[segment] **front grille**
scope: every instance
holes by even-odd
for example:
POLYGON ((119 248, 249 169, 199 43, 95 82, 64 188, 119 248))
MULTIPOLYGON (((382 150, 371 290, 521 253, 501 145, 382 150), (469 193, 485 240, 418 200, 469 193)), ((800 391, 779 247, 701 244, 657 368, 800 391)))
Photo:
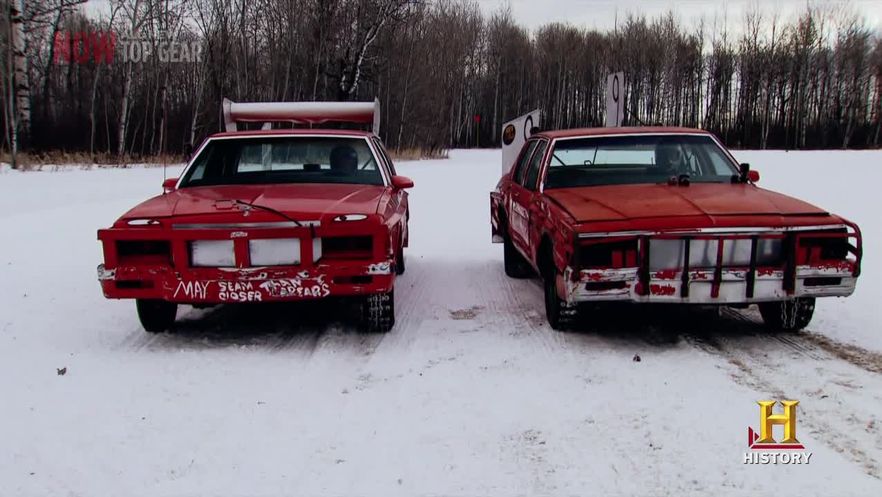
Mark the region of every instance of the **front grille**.
MULTIPOLYGON (((650 271, 675 270, 683 269, 686 258, 686 244, 689 244, 688 268, 693 269, 709 269, 717 267, 717 260, 721 257, 722 267, 749 267, 751 263, 752 240, 748 238, 728 239, 715 238, 707 239, 702 238, 689 240, 677 239, 651 239, 649 253, 650 254, 649 267, 650 271), (720 243, 722 243, 722 254, 720 254, 720 243)), ((774 266, 780 266, 783 262, 783 244, 781 238, 759 238, 757 242, 756 265, 761 267, 774 266)))

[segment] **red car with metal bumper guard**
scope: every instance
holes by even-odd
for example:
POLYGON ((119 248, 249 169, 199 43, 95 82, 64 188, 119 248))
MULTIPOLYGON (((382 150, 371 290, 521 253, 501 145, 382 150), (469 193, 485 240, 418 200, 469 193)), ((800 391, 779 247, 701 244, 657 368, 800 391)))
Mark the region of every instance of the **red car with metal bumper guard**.
POLYGON ((757 187, 758 173, 738 162, 712 134, 694 128, 583 128, 539 133, 529 138, 516 161, 491 194, 492 240, 504 244, 505 272, 512 277, 526 277, 536 272, 543 278, 547 319, 555 330, 570 328, 578 317, 579 303, 617 301, 742 306, 757 304, 764 320, 773 329, 802 330, 811 321, 816 297, 851 295, 859 275, 862 251, 860 230, 854 223, 802 201, 757 187))
POLYGON ((224 101, 227 132, 208 137, 179 178, 164 182, 164 193, 133 208, 108 228, 97 232, 104 249, 104 261, 97 273, 106 298, 135 299, 141 324, 149 332, 165 331, 173 325, 178 304, 206 305, 232 303, 313 300, 332 296, 353 297, 361 300, 361 324, 366 330, 386 332, 394 325, 394 279, 405 270, 404 249, 408 244, 408 190, 414 183, 396 174, 394 166, 374 132, 339 130, 293 129, 238 131, 238 123, 281 121, 312 124, 334 121, 378 123, 376 103, 264 103, 240 104, 224 101))

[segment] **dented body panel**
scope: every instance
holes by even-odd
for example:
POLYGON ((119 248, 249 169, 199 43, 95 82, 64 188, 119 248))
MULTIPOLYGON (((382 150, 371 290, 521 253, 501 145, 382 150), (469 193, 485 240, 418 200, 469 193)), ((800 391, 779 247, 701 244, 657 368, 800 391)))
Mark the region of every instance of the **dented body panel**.
MULTIPOLYGON (((851 296, 861 269, 862 237, 857 225, 806 202, 761 188, 750 182, 676 184, 617 184, 547 189, 543 187, 556 140, 596 136, 649 135, 695 135, 713 137, 704 131, 678 128, 602 128, 538 133, 529 140, 548 143, 536 183, 529 182, 529 171, 519 177, 517 161, 491 194, 491 224, 494 244, 509 241, 540 276, 554 273, 558 296, 566 302, 630 301, 634 302, 741 305, 759 302, 782 301, 800 297, 851 296)), ((529 141, 521 155, 531 153, 529 141)))
POLYGON ((209 137, 199 150, 212 140, 235 140, 266 137, 307 136, 345 137, 366 141, 381 171, 384 184, 309 183, 231 184, 177 188, 143 202, 127 212, 109 228, 97 231, 103 248, 104 262, 98 268, 98 278, 106 298, 159 300, 188 304, 207 304, 304 300, 338 296, 357 296, 387 293, 393 289, 397 262, 408 242, 408 199, 406 191, 392 184, 394 169, 377 137, 361 131, 286 130, 226 132, 209 137), (229 253, 229 259, 206 267, 197 256, 197 251, 229 253))

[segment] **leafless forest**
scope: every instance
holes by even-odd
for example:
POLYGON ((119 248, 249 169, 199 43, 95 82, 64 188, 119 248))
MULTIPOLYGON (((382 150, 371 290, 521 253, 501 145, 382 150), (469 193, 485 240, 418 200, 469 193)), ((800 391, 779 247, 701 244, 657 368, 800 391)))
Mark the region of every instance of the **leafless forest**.
POLYGON ((112 0, 86 14, 84 0, 0 0, 7 14, 0 25, 4 150, 38 153, 60 149, 94 156, 137 156, 187 152, 208 134, 219 130, 221 98, 237 100, 380 100, 383 111, 382 137, 390 147, 433 151, 451 147, 498 146, 500 123, 536 107, 546 110, 545 128, 559 128, 603 125, 606 75, 619 70, 626 72, 626 123, 682 125, 711 129, 733 147, 768 148, 878 148, 882 115, 882 38, 853 13, 807 8, 794 18, 781 18, 771 11, 758 11, 738 20, 683 23, 675 13, 653 19, 621 15, 614 30, 600 32, 564 24, 549 24, 531 32, 517 23, 505 9, 486 16, 475 2, 462 0, 112 0), (167 39, 200 41, 202 63, 126 63, 118 57, 111 63, 57 61, 57 33, 110 32, 153 41, 167 39))

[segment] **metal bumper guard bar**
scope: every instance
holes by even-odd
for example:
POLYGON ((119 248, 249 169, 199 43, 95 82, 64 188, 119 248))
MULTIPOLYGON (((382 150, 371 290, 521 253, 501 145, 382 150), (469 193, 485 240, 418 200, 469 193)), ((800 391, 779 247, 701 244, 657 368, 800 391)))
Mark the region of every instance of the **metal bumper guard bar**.
MULTIPOLYGON (((862 255, 862 237, 858 226, 852 222, 843 220, 843 225, 814 227, 810 229, 732 229, 727 232, 723 230, 710 230, 685 233, 611 233, 601 241, 597 234, 585 234, 580 238, 597 238, 599 242, 638 240, 637 282, 634 289, 635 295, 648 298, 651 294, 652 271, 650 267, 650 240, 683 240, 683 257, 681 267, 668 269, 660 272, 680 271, 680 298, 688 299, 690 295, 690 242, 696 240, 717 241, 715 264, 713 268, 701 267, 700 271, 714 271, 711 283, 711 299, 717 299, 720 295, 724 270, 745 271, 745 300, 753 300, 758 271, 783 271, 783 289, 787 295, 793 295, 797 287, 797 258, 801 240, 805 238, 817 239, 821 238, 855 240, 854 244, 846 243, 847 251, 855 259, 814 264, 821 268, 833 265, 849 268, 853 278, 859 277, 862 255), (758 267, 758 248, 760 239, 769 240, 781 240, 784 253, 783 266, 758 267), (724 265, 724 249, 727 241, 751 240, 750 266, 724 265), (823 230, 850 228, 852 232, 824 231, 823 230)), ((573 271, 571 276, 578 278, 581 271, 573 271)), ((602 269, 586 269, 590 272, 603 271, 602 269)))

